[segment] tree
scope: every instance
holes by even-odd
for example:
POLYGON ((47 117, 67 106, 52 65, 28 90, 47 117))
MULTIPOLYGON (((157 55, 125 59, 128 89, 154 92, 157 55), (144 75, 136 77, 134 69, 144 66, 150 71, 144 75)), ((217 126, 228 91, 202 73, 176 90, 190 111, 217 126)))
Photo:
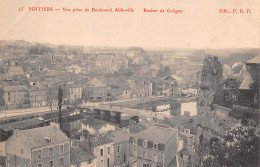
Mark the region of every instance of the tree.
POLYGON ((239 81, 235 78, 226 78, 228 79, 224 80, 224 88, 227 89, 238 89, 241 83, 240 81, 239 81))
POLYGON ((59 117, 60 129, 62 128, 62 111, 61 110, 62 106, 60 105, 62 105, 63 91, 61 87, 59 87, 58 94, 58 101, 59 111, 59 115, 58 113, 59 117))
POLYGON ((229 167, 230 166, 255 167, 259 166, 259 137, 255 135, 256 129, 256 123, 252 121, 246 126, 240 125, 233 126, 229 131, 228 130, 222 139, 214 138, 210 141, 210 153, 205 157, 203 162, 204 166, 218 166, 220 167, 225 166, 229 167))
POLYGON ((224 104, 226 107, 230 107, 232 108, 234 104, 236 104, 240 93, 238 89, 241 83, 241 82, 234 78, 226 78, 228 79, 224 80, 224 90, 225 88, 224 95, 224 104))
MULTIPOLYGON (((260 92, 259 88, 260 90, 259 82, 253 82, 255 83, 251 83, 249 86, 249 87, 254 93, 254 99, 256 102, 254 103, 259 103, 260 99, 259 100, 260 96, 260 92)), ((256 108, 260 106, 257 106, 260 104, 256 104, 256 108)))

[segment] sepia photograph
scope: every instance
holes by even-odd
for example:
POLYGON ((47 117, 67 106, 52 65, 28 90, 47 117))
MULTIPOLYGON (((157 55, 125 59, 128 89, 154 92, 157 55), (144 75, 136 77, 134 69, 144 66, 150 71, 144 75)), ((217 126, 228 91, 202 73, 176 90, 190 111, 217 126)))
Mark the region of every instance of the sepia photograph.
POLYGON ((260 116, 260 13, 259 0, 148 0, 110 0, 0 0, 0 167, 260 167, 260 127, 258 123, 260 116))

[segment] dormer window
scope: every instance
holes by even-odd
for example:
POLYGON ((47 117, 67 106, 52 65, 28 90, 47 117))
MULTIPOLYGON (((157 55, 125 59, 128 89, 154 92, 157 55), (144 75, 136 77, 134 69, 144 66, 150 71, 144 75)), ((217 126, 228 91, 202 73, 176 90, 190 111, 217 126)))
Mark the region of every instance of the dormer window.
POLYGON ((134 138, 133 143, 135 145, 139 144, 138 143, 138 139, 136 138, 134 138))
POLYGON ((153 149, 158 150, 158 143, 153 143, 153 149))
POLYGON ((51 139, 47 137, 45 137, 45 139, 48 144, 51 143, 51 139))
POLYGON ((143 141, 143 147, 147 147, 148 145, 148 141, 144 140, 146 141, 143 141))

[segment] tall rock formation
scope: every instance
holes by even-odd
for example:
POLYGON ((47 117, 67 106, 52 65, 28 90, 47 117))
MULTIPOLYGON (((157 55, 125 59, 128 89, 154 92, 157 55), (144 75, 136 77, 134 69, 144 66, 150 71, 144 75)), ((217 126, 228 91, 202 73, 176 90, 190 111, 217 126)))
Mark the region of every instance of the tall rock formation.
POLYGON ((204 106, 208 106, 212 104, 213 103, 219 104, 223 104, 223 69, 222 64, 218 61, 218 57, 209 55, 205 58, 204 65, 202 69, 201 83, 199 95, 199 105, 204 106))

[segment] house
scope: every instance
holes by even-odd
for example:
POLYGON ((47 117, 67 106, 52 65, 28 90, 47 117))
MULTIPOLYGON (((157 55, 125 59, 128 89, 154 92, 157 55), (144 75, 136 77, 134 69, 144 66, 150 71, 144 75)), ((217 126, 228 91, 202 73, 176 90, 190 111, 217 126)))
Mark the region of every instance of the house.
POLYGON ((168 83, 170 84, 170 91, 169 93, 173 96, 180 96, 181 94, 181 90, 180 86, 182 83, 182 78, 179 77, 175 75, 170 75, 172 76, 168 76, 163 79, 169 82, 168 83))
POLYGON ((86 138, 86 140, 82 141, 79 145, 81 146, 95 156, 96 158, 94 161, 95 167, 112 167, 114 164, 114 151, 113 142, 109 136, 108 134, 104 134, 100 135, 86 138))
POLYGON ((85 96, 87 100, 92 101, 105 101, 107 97, 107 89, 106 82, 102 80, 97 78, 93 78, 85 88, 84 92, 84 96, 85 96))
POLYGON ((68 137, 59 129, 55 125, 31 129, 25 130, 16 130, 13 135, 6 142, 6 163, 8 167, 18 166, 23 167, 46 167, 44 166, 53 167, 59 166, 70 167, 70 141, 68 137))
POLYGON ((191 161, 193 155, 194 157, 195 152, 194 145, 195 140, 195 136, 188 131, 186 130, 183 131, 185 132, 178 132, 178 148, 177 161, 179 165, 179 166, 184 167, 190 167, 192 166, 191 161))
POLYGON ((135 98, 144 98, 152 96, 152 85, 151 81, 143 78, 135 78, 131 80, 127 80, 127 81, 129 84, 131 89, 132 97, 135 98))
POLYGON ((190 64, 190 59, 188 57, 184 56, 179 56, 175 58, 175 62, 177 66, 183 66, 189 64, 190 64))
POLYGON ((69 94, 69 102, 71 103, 73 103, 77 102, 77 101, 82 99, 83 89, 83 87, 78 84, 68 84, 69 94))
POLYGON ((23 75, 24 73, 22 67, 20 66, 11 65, 8 69, 7 75, 9 79, 10 78, 17 75, 23 75))
POLYGON ((31 107, 46 107, 47 105, 47 89, 43 87, 39 86, 30 86, 29 91, 29 99, 31 107))
POLYGON ((126 85, 122 85, 121 87, 122 93, 121 97, 123 98, 127 98, 125 99, 130 98, 131 98, 131 93, 132 95, 130 87, 126 85))
POLYGON ((3 93, 5 104, 6 105, 8 109, 15 109, 19 108, 28 107, 30 106, 29 101, 29 87, 26 85, 5 85, 3 88, 3 93))
POLYGON ((51 87, 48 88, 47 95, 48 106, 57 106, 58 104, 58 95, 57 97, 59 88, 60 86, 63 91, 63 101, 64 103, 66 98, 67 100, 67 96, 68 92, 65 90, 67 90, 67 86, 65 82, 56 82, 58 83, 54 83, 51 87))
POLYGON ((95 159, 96 157, 87 150, 80 146, 72 146, 71 149, 70 157, 71 167, 93 167, 97 166, 95 164, 95 159))
POLYGON ((245 106, 251 107, 255 107, 255 108, 259 107, 260 101, 259 88, 260 90, 260 78, 259 74, 260 68, 260 55, 259 55, 251 59, 246 62, 245 63, 247 69, 247 73, 242 82, 239 88, 240 96, 238 99, 240 105, 245 106))
POLYGON ((45 122, 36 118, 30 118, 32 119, 27 119, 14 122, 11 122, 6 124, 0 125, 0 133, 1 133, 0 137, 0 141, 4 141, 8 139, 9 137, 13 135, 13 131, 17 129, 22 130, 34 128, 39 127, 45 126, 46 124, 45 122))
POLYGON ((117 61, 114 60, 114 56, 112 55, 98 55, 96 58, 96 66, 99 70, 100 72, 105 73, 113 73, 118 71, 120 67, 120 66, 117 61))
POLYGON ((177 129, 169 128, 165 126, 155 126, 155 125, 130 137, 129 142, 129 164, 131 164, 131 166, 136 167, 143 166, 141 167, 156 166, 169 167, 170 164, 172 164, 172 161, 175 161, 177 153, 177 141, 178 131, 177 129))
POLYGON ((154 78, 150 79, 152 83, 152 94, 155 95, 160 95, 175 96, 176 93, 175 92, 177 88, 175 87, 177 87, 176 82, 172 81, 170 81, 158 78, 154 78))
POLYGON ((129 130, 125 128, 123 129, 122 129, 111 132, 111 139, 113 140, 114 144, 114 166, 117 167, 121 167, 126 165, 128 161, 127 159, 128 151, 128 142, 130 137, 129 130))

